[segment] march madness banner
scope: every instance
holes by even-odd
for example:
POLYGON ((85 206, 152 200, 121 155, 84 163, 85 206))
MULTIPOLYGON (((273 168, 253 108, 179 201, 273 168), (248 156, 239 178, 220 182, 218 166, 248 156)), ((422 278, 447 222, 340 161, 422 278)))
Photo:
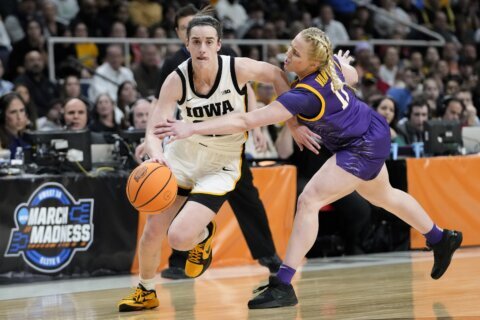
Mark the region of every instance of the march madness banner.
POLYGON ((138 218, 138 214, 130 205, 125 196, 125 188, 126 178, 125 174, 114 174, 96 178, 75 174, 68 174, 63 176, 5 177, 0 179, 0 283, 17 282, 40 279, 70 276, 76 277, 111 274, 129 273, 135 252, 138 218))

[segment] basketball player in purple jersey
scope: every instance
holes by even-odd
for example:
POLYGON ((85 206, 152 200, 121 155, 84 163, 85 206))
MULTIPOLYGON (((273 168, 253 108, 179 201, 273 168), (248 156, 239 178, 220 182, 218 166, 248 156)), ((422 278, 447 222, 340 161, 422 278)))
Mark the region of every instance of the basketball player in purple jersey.
POLYGON ((448 267, 454 252, 462 243, 462 233, 438 228, 417 201, 407 193, 394 188, 390 185, 385 163, 390 151, 390 129, 385 119, 356 97, 350 87, 358 81, 358 76, 354 68, 350 66, 351 57, 340 52, 334 56, 331 44, 324 32, 317 28, 308 28, 299 33, 292 42, 285 60, 285 70, 296 73, 298 79, 293 84, 291 90, 281 95, 268 106, 250 113, 230 115, 218 119, 192 124, 171 120, 156 125, 156 133, 158 137, 170 136, 172 140, 182 139, 195 134, 223 134, 241 132, 256 127, 287 121, 296 142, 316 153, 319 147, 318 140, 333 153, 332 157, 324 164, 308 183, 299 198, 293 228, 284 262, 276 276, 271 276, 268 285, 260 288, 260 293, 248 303, 249 308, 256 309, 292 306, 298 303, 291 281, 296 269, 316 239, 318 228, 318 212, 320 208, 352 192, 356 191, 373 204, 393 213, 423 234, 434 253, 434 263, 431 274, 434 279, 440 278, 448 267))

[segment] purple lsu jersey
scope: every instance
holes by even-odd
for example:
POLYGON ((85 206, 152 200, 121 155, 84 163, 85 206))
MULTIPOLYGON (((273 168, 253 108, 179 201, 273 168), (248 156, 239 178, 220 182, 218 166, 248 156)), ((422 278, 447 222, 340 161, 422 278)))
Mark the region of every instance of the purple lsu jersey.
MULTIPOLYGON (((321 136, 323 145, 337 155, 337 164, 347 171, 364 180, 370 180, 376 177, 390 152, 390 130, 388 124, 384 118, 355 96, 353 92, 344 86, 340 89, 335 91, 329 73, 326 70, 315 72, 292 84, 292 89, 276 99, 291 113, 297 117, 299 123, 306 125, 309 129, 321 136)), ((338 63, 335 59, 335 68, 338 75, 343 82, 344 78, 338 63)))

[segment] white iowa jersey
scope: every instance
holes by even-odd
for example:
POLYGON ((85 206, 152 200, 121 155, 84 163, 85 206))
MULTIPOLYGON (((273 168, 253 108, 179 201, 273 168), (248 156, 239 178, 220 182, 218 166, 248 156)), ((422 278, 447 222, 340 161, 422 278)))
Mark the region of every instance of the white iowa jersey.
MULTIPOLYGON (((178 102, 178 106, 181 111, 182 120, 189 123, 204 121, 232 113, 243 113, 247 111, 246 100, 246 87, 240 88, 236 80, 234 64, 235 59, 228 56, 218 55, 218 61, 219 67, 215 82, 209 93, 203 95, 196 92, 194 87, 191 58, 181 64, 176 70, 182 81, 183 96, 178 102)), ((247 133, 236 133, 238 134, 220 135, 194 135, 188 138, 190 140, 222 153, 239 153, 243 150, 243 146, 247 137, 247 133)))

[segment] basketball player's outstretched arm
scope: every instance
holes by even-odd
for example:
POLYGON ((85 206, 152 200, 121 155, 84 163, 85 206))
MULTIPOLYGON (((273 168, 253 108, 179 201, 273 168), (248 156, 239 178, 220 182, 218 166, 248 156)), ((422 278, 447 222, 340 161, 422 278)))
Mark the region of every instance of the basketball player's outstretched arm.
POLYGON ((167 78, 161 89, 158 100, 154 101, 154 105, 151 109, 147 125, 145 139, 145 149, 146 153, 149 157, 151 162, 158 162, 168 166, 163 155, 163 148, 162 143, 163 137, 159 139, 154 133, 155 125, 160 122, 164 122, 168 119, 173 119, 177 104, 177 101, 181 99, 182 93, 182 84, 180 78, 176 72, 172 72, 167 78))
MULTIPOLYGON (((157 137, 163 138, 170 135, 171 141, 188 137, 195 134, 223 134, 243 132, 254 128, 277 123, 285 121, 293 116, 292 114, 278 102, 275 101, 265 107, 248 113, 239 113, 227 115, 220 118, 215 119, 193 124, 180 123, 174 120, 164 121, 159 121, 155 128, 154 133, 157 137)), ((290 89, 289 88, 285 73, 279 68, 271 64, 254 60, 247 58, 235 58, 235 70, 238 84, 241 87, 249 81, 254 81, 273 84, 278 95, 290 89)))

